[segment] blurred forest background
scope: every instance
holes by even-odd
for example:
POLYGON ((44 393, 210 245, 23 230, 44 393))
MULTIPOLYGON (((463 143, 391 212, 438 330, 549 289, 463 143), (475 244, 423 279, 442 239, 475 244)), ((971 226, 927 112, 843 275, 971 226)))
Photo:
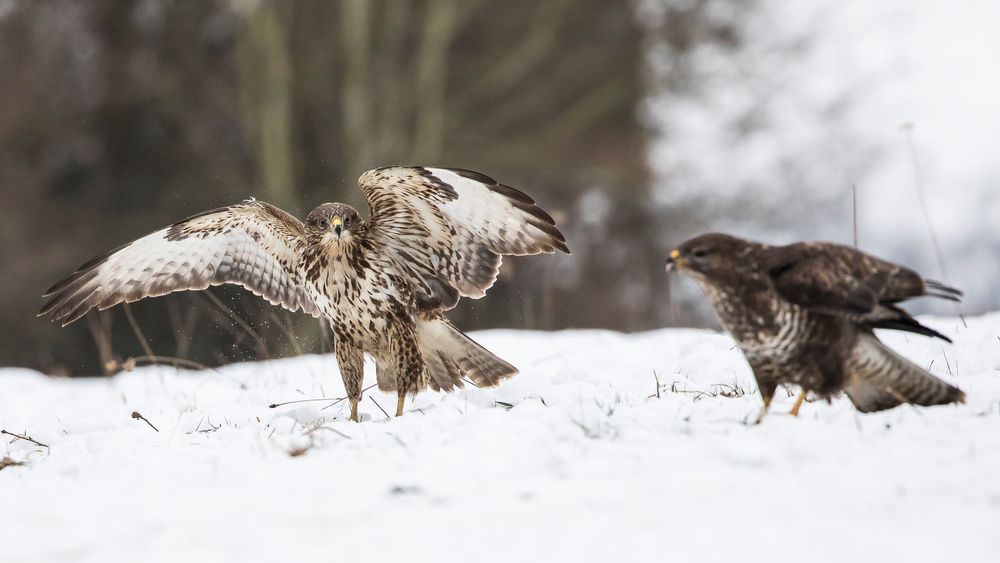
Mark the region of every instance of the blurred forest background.
MULTIPOLYGON (((366 208, 355 179, 368 168, 391 164, 431 164, 475 169, 529 193, 560 222, 574 255, 507 260, 499 283, 484 300, 463 302, 451 316, 463 329, 598 327, 632 331, 671 325, 713 326, 714 320, 694 289, 668 280, 661 266, 670 245, 699 231, 723 229, 780 242, 813 237, 852 242, 856 205, 861 245, 939 277, 996 277, 1000 235, 997 159, 946 144, 956 136, 975 146, 997 131, 956 114, 995 106, 995 88, 970 101, 955 93, 906 89, 922 81, 982 79, 981 46, 954 44, 954 37, 970 35, 944 1, 892 2, 873 8, 858 0, 815 3, 754 0, 506 0, 306 0, 295 2, 264 0, 0 0, 0 263, 5 281, 0 287, 0 365, 23 365, 58 374, 96 374, 119 369, 127 358, 146 355, 177 357, 207 365, 330 349, 316 320, 286 313, 236 288, 177 294, 91 314, 65 330, 35 317, 42 290, 89 258, 188 215, 256 195, 301 217, 320 202, 339 201, 366 208), (973 69, 959 77, 926 73, 921 52, 941 43, 973 69), (882 47, 856 38, 883 35, 888 22, 896 35, 882 47), (929 234, 939 237, 950 273, 935 256, 929 234), (938 154, 961 153, 966 161, 939 165, 938 154), (919 102, 947 100, 933 112, 919 102), (931 140, 923 135, 924 117, 931 122, 931 140), (945 123, 946 135, 935 134, 934 123, 945 123)), ((1000 307, 990 287, 951 280, 971 290, 967 313, 1000 307)), ((927 64, 953 68, 949 58, 927 64)))

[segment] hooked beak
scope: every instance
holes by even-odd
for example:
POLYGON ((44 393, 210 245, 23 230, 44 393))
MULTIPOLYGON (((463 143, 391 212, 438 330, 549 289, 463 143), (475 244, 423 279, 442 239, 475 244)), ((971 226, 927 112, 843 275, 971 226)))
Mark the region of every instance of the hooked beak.
POLYGON ((331 221, 331 226, 339 239, 343 230, 343 221, 341 217, 335 215, 331 221))
POLYGON ((668 273, 675 270, 680 270, 684 268, 688 265, 688 260, 682 257, 680 251, 675 249, 670 254, 666 261, 666 269, 668 273))

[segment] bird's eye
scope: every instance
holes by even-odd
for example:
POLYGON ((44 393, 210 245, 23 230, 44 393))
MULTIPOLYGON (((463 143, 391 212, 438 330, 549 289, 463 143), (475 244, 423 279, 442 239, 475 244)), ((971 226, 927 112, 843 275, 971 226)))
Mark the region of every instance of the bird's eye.
POLYGON ((702 258, 708 255, 709 254, 708 250, 702 248, 694 250, 691 254, 692 256, 696 258, 702 258))
POLYGON ((345 227, 349 227, 351 223, 351 219, 350 217, 346 217, 345 219, 344 217, 344 225, 345 227))
POLYGON ((325 229, 327 228, 329 224, 327 220, 324 218, 322 218, 318 220, 317 225, 320 229, 325 229))

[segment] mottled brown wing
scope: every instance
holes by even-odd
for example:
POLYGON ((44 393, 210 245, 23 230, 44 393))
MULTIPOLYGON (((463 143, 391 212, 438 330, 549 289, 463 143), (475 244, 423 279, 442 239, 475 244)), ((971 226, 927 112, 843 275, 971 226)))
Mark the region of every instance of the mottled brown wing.
POLYGON ((828 314, 848 316, 873 328, 892 328, 948 339, 939 333, 920 324, 895 304, 910 298, 926 295, 955 300, 962 294, 954 289, 935 282, 927 282, 916 272, 849 247, 830 243, 800 243, 782 247, 774 247, 765 251, 766 267, 777 293, 784 299, 797 305, 828 314))
POLYGON ((258 201, 246 201, 241 204, 201 213, 113 250, 88 262, 47 290, 42 296, 50 298, 38 315, 50 314, 65 326, 95 308, 102 310, 117 304, 184 290, 201 290, 210 286, 229 283, 242 286, 273 304, 319 316, 320 312, 305 290, 299 270, 300 252, 306 244, 302 223, 277 207, 258 201))
POLYGON ((423 310, 443 310, 453 308, 461 295, 474 298, 482 297, 496 280, 503 255, 527 255, 559 251, 569 253, 564 238, 549 215, 536 206, 529 196, 481 174, 467 170, 417 167, 388 167, 370 171, 361 176, 359 184, 371 207, 371 235, 381 248, 411 273, 419 289, 419 302, 423 310))

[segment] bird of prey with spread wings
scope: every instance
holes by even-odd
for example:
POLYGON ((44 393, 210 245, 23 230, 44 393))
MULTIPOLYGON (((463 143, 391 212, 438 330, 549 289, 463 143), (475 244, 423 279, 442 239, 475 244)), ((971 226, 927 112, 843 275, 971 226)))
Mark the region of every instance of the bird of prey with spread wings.
POLYGON ((696 281, 712 304, 724 328, 734 337, 750 364, 765 404, 758 421, 765 415, 779 383, 797 384, 802 388, 791 414, 796 415, 807 392, 812 391, 824 399, 843 390, 860 412, 882 411, 901 404, 932 405, 964 402, 964 392, 895 353, 878 340, 873 330, 879 328, 903 330, 950 341, 947 337, 923 325, 898 306, 901 301, 924 295, 959 301, 961 291, 923 278, 913 271, 845 246, 829 243, 804 242, 785 246, 771 246, 714 232, 688 240, 670 254, 666 269, 683 271, 696 281))
POLYGON ((269 203, 253 200, 195 215, 95 258, 44 292, 49 299, 40 311, 67 325, 95 308, 103 310, 121 302, 229 283, 240 285, 273 304, 328 320, 333 330, 334 350, 350 402, 352 420, 358 420, 357 409, 362 390, 364 353, 375 359, 379 389, 398 392, 397 416, 402 414, 406 395, 427 387, 448 390, 463 386, 463 375, 479 386, 492 386, 518 371, 467 337, 442 315, 463 297, 480 298, 496 282, 503 255, 527 255, 569 251, 553 219, 526 194, 469 170, 419 167, 389 167, 368 171, 358 181, 371 209, 368 222, 354 209, 342 203, 324 203, 309 213, 305 223, 269 203))

